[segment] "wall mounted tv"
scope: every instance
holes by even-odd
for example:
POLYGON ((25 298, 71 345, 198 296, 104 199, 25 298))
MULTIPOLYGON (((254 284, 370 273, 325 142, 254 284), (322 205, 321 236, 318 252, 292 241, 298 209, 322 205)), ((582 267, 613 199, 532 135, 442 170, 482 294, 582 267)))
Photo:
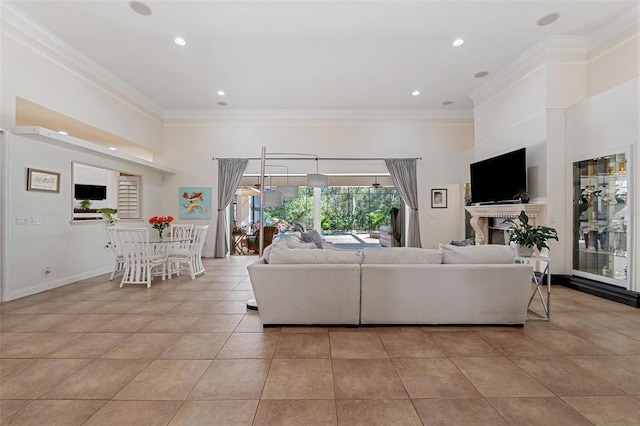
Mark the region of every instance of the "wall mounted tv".
POLYGON ((521 193, 526 191, 527 185, 526 148, 522 148, 517 150, 481 161, 470 164, 471 188, 472 203, 500 203, 517 202, 521 193))
POLYGON ((93 200, 105 200, 107 197, 107 187, 99 185, 75 184, 74 193, 74 198, 77 200, 82 200, 86 199, 93 200))

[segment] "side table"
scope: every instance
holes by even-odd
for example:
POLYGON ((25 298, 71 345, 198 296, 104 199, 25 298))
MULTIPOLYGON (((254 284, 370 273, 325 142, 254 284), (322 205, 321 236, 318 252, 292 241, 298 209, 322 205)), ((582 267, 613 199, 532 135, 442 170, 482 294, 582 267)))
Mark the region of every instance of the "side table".
POLYGON ((551 260, 549 257, 541 256, 522 257, 518 256, 515 261, 517 263, 529 264, 533 266, 532 280, 535 285, 534 291, 531 295, 528 306, 528 312, 527 320, 537 320, 550 321, 550 306, 551 284, 550 264, 551 260), (537 295, 541 303, 544 313, 535 311, 530 307, 537 295), (544 282, 546 276, 546 299, 544 296, 542 287, 544 282))

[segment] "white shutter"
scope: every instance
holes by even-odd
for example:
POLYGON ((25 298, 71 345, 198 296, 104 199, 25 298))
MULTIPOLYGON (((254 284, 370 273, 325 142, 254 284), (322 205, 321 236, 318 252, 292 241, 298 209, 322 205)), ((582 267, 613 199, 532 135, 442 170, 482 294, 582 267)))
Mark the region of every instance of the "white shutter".
POLYGON ((120 174, 118 181, 118 210, 117 214, 120 219, 140 219, 140 187, 139 189, 140 180, 139 176, 120 174))

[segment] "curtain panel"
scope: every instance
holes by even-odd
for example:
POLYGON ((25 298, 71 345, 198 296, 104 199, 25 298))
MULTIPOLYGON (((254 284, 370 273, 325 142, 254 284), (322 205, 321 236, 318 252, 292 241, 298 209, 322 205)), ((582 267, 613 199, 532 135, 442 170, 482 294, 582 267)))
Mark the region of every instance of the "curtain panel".
POLYGON ((384 159, 391 178, 402 199, 409 208, 409 213, 408 234, 406 238, 406 247, 416 247, 421 248, 420 230, 419 226, 418 205, 417 179, 416 168, 417 160, 414 157, 405 159, 384 159))
POLYGON ((233 158, 229 159, 218 159, 218 213, 215 242, 214 257, 219 258, 225 257, 229 250, 229 241, 227 217, 225 211, 231 202, 243 175, 248 164, 248 159, 238 159, 233 158))

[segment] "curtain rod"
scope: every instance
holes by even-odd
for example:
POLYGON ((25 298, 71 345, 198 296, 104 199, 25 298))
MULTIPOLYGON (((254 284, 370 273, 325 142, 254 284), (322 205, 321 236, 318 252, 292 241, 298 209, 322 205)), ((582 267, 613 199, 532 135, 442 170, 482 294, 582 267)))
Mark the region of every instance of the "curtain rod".
MULTIPOLYGON (((389 159, 393 160, 404 159, 411 159, 422 160, 422 157, 384 158, 358 158, 336 157, 324 157, 306 158, 284 157, 269 157, 268 160, 292 160, 299 161, 297 160, 308 161, 306 160, 317 161, 321 160, 324 161, 383 161, 389 159)), ((251 161, 261 161, 262 158, 253 157, 255 158, 241 158, 251 161)), ((228 159, 230 158, 216 157, 212 157, 212 160, 228 159)))

